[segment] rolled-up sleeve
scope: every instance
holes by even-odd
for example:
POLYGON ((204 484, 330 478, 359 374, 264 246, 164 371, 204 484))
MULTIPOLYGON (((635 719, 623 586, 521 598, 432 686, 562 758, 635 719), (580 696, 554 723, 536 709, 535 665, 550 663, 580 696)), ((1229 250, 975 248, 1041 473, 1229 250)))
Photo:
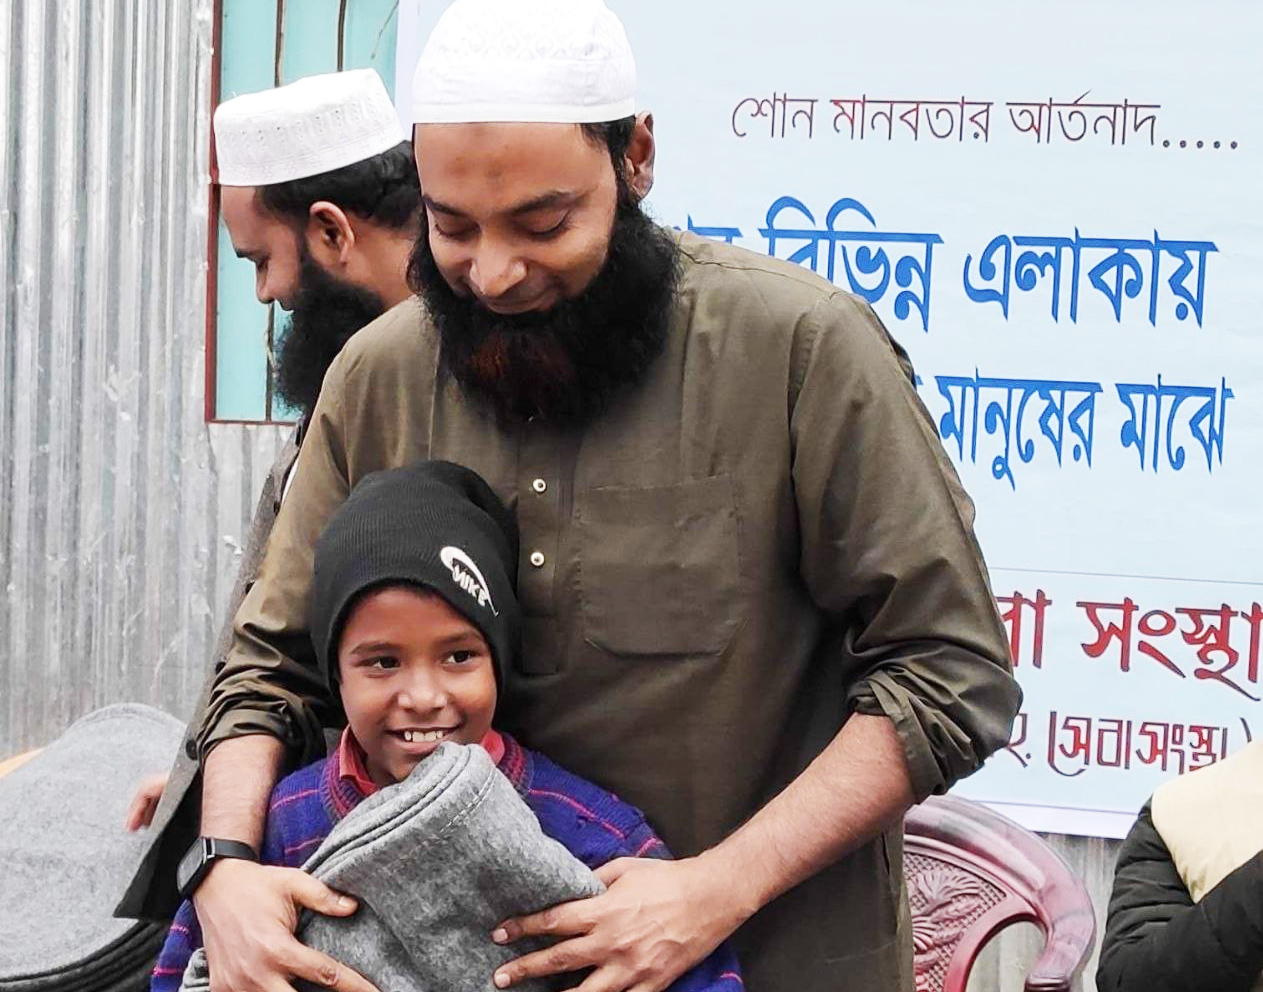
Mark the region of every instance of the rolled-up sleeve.
POLYGON ((867 305, 841 292, 819 303, 800 328, 800 369, 791 402, 791 428, 794 451, 793 478, 802 534, 801 573, 815 602, 836 626, 851 710, 889 717, 897 730, 917 798, 944 791, 1006 744, 1022 696, 1013 675, 1008 645, 973 528, 974 512, 893 342, 867 305))
POLYGON ((232 645, 218 669, 197 738, 202 759, 222 740, 252 734, 268 734, 283 741, 294 759, 306 763, 323 752, 322 728, 336 716, 337 707, 317 666, 308 633, 307 613, 311 587, 314 544, 330 515, 347 496, 348 486, 342 418, 342 385, 346 352, 331 365, 295 466, 293 481, 277 516, 258 575, 235 615, 232 645))

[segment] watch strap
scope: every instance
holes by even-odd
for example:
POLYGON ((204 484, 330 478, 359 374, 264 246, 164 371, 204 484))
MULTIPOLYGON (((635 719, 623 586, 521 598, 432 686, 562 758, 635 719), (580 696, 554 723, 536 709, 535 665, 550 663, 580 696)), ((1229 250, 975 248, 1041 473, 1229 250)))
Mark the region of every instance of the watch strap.
POLYGON ((230 859, 248 860, 254 862, 258 862, 258 853, 247 844, 236 840, 199 836, 181 863, 180 877, 177 881, 181 898, 189 900, 214 863, 219 860, 230 859))

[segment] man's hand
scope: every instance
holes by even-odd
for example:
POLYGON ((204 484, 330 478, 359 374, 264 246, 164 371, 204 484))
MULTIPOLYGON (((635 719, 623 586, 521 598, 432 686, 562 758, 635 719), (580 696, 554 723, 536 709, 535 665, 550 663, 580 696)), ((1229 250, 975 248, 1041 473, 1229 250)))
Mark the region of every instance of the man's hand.
POLYGON ((501 967, 493 977, 497 988, 505 988, 528 978, 559 974, 595 966, 595 970, 578 987, 579 992, 660 992, 706 956, 755 912, 731 887, 733 880, 710 870, 701 857, 677 861, 621 858, 604 865, 595 873, 608 887, 606 893, 505 922, 491 936, 498 943, 509 943, 527 935, 561 938, 555 946, 523 956, 501 967))
POLYGON ((559 938, 561 943, 506 964, 493 976, 497 987, 504 988, 523 979, 595 966, 596 970, 578 986, 580 992, 660 992, 770 901, 898 821, 915 799, 900 740, 892 722, 887 717, 853 714, 828 746, 787 787, 725 841, 693 858, 671 862, 619 858, 596 872, 609 887, 604 894, 506 922, 492 936, 500 944, 529 934, 559 938))
POLYGON ((339 992, 379 992, 373 985, 349 968, 322 953, 302 945, 293 935, 302 907, 327 915, 344 917, 356 912, 355 901, 328 888, 320 881, 299 869, 261 866, 245 860, 224 860, 214 865, 192 899, 202 928, 212 992, 292 992, 291 979, 300 978, 339 992))
POLYGON ((162 794, 169 780, 169 773, 157 773, 145 777, 139 784, 127 811, 125 821, 125 829, 131 833, 150 825, 162 794))

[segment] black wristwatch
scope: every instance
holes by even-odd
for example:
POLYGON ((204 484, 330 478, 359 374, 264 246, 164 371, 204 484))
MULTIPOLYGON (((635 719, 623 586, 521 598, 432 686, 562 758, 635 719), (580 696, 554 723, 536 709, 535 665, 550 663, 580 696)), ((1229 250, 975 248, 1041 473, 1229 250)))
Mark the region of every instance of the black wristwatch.
POLYGON ((199 837, 180 861, 175 875, 179 894, 183 900, 189 900, 215 862, 224 859, 241 859, 257 862, 258 856, 250 846, 238 841, 206 837, 199 837))

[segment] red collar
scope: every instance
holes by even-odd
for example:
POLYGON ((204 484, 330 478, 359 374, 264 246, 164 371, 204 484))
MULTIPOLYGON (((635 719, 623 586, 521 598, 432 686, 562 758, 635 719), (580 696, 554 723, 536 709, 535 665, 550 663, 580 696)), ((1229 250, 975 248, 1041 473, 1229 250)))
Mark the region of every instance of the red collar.
MULTIPOLYGON (((335 756, 338 764, 338 779, 349 781, 366 798, 381 789, 371 778, 367 770, 365 754, 362 747, 352 734, 349 725, 343 733, 335 756)), ((494 730, 489 730, 480 743, 495 764, 499 765, 505 753, 505 745, 502 736, 494 730)))

